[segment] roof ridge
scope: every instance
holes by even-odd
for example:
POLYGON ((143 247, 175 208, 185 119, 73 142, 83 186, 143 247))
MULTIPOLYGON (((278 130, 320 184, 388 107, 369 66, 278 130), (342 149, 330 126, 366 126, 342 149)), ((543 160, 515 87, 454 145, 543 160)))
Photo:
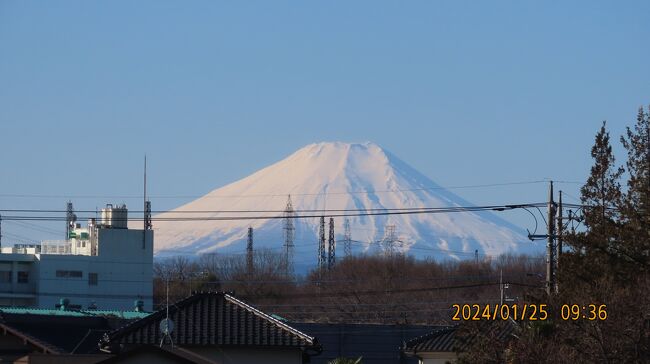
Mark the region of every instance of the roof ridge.
POLYGON ((270 321, 293 334, 298 336, 308 341, 313 345, 315 342, 315 337, 312 337, 304 333, 299 330, 292 327, 271 316, 240 300, 226 293, 223 293, 224 297, 225 298, 243 308, 248 310, 261 317, 270 321))
MULTIPOLYGON (((170 317, 191 309, 195 306, 206 300, 215 300, 220 302, 218 305, 230 306, 243 314, 249 315, 252 320, 258 320, 272 327, 284 336, 290 338, 288 345, 319 350, 320 346, 317 339, 265 313, 225 292, 207 292, 194 292, 194 294, 174 303, 169 305, 169 313, 170 317)), ((138 330, 151 326, 165 318, 167 314, 165 307, 154 313, 123 326, 106 334, 101 340, 101 346, 106 348, 110 351, 111 342, 117 343, 138 330)), ((226 321, 217 323, 220 325, 229 325, 226 321)), ((200 311, 213 309, 214 308, 203 307, 200 311)), ((281 345, 285 345, 284 340, 281 345)))
POLYGON ((44 350, 51 352, 49 353, 57 354, 66 353, 67 351, 61 348, 41 340, 33 336, 23 332, 17 328, 13 327, 5 322, 0 323, 0 327, 2 327, 7 331, 28 341, 33 345, 39 347, 44 350))

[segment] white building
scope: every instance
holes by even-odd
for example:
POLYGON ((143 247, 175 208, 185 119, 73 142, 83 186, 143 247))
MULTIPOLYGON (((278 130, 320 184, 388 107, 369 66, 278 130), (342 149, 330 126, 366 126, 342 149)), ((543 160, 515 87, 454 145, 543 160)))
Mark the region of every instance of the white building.
POLYGON ((99 224, 91 219, 85 229, 76 223, 70 234, 69 239, 62 241, 45 241, 39 246, 18 246, 2 248, 0 256, 0 306, 20 306, 46 308, 53 308, 64 299, 68 299, 70 305, 79 305, 84 309, 89 308, 123 310, 133 310, 137 301, 142 301, 144 310, 152 311, 153 281, 153 230, 127 229, 127 210, 125 205, 118 207, 108 206, 102 210, 99 224))

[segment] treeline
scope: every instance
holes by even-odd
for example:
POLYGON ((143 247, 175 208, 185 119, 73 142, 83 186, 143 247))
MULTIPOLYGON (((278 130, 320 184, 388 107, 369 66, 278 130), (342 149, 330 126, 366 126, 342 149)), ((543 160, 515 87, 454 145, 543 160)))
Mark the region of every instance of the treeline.
POLYGON ((194 261, 181 256, 155 263, 155 302, 159 307, 165 303, 167 286, 171 302, 184 297, 197 290, 216 290, 230 292, 263 310, 290 320, 316 322, 404 323, 451 324, 452 304, 499 303, 501 296, 501 282, 505 286, 504 295, 505 299, 521 299, 526 289, 543 290, 542 276, 544 267, 543 256, 507 255, 475 261, 448 261, 420 260, 399 254, 387 255, 362 255, 342 259, 330 270, 315 269, 299 279, 285 276, 282 256, 274 251, 255 251, 252 267, 248 265, 245 256, 223 256, 216 254, 204 255, 194 261))

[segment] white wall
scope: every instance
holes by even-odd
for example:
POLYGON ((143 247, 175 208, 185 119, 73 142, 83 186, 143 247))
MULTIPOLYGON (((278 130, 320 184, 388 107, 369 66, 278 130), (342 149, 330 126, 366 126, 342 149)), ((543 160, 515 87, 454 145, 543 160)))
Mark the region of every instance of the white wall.
POLYGON ((98 256, 64 255, 37 254, 39 269, 37 281, 38 298, 38 306, 42 308, 54 308, 61 298, 68 298, 72 304, 79 304, 86 308, 94 302, 98 309, 133 310, 135 301, 139 299, 143 300, 145 310, 152 310, 153 280, 153 230, 146 231, 146 238, 143 246, 143 230, 111 229, 99 229, 99 239, 98 256), (82 277, 57 277, 56 270, 81 271, 82 277), (88 273, 98 273, 97 285, 89 285, 88 273))

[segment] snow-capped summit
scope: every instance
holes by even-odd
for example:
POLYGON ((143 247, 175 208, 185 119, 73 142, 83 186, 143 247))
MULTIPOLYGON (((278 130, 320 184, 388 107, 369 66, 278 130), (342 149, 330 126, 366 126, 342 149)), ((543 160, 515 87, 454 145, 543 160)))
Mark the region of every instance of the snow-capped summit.
MULTIPOLYGON (((275 211, 271 213, 254 213, 249 216, 280 216, 290 194, 294 210, 328 210, 467 206, 472 205, 438 185, 381 147, 371 142, 359 143, 324 142, 307 145, 286 158, 238 181, 217 189, 200 198, 155 218, 184 217, 193 216, 190 211, 202 211, 194 216, 211 217, 241 216, 241 213, 213 211, 275 211)), ((464 212, 458 213, 364 216, 349 217, 354 253, 369 252, 379 249, 386 233, 394 227, 397 249, 419 257, 424 256, 462 258, 472 257, 476 249, 482 253, 491 254, 527 250, 532 246, 517 228, 489 212, 464 212)), ((211 252, 243 253, 246 245, 247 227, 254 227, 255 246, 281 250, 284 240, 281 219, 230 220, 161 221, 157 219, 155 226, 155 250, 158 255, 180 254, 197 254, 211 252)), ((295 220, 295 263, 315 264, 318 238, 318 217, 295 220)), ((344 219, 338 216, 335 220, 338 256, 343 255, 344 219)), ((321 215, 318 211, 310 215, 321 215)))

